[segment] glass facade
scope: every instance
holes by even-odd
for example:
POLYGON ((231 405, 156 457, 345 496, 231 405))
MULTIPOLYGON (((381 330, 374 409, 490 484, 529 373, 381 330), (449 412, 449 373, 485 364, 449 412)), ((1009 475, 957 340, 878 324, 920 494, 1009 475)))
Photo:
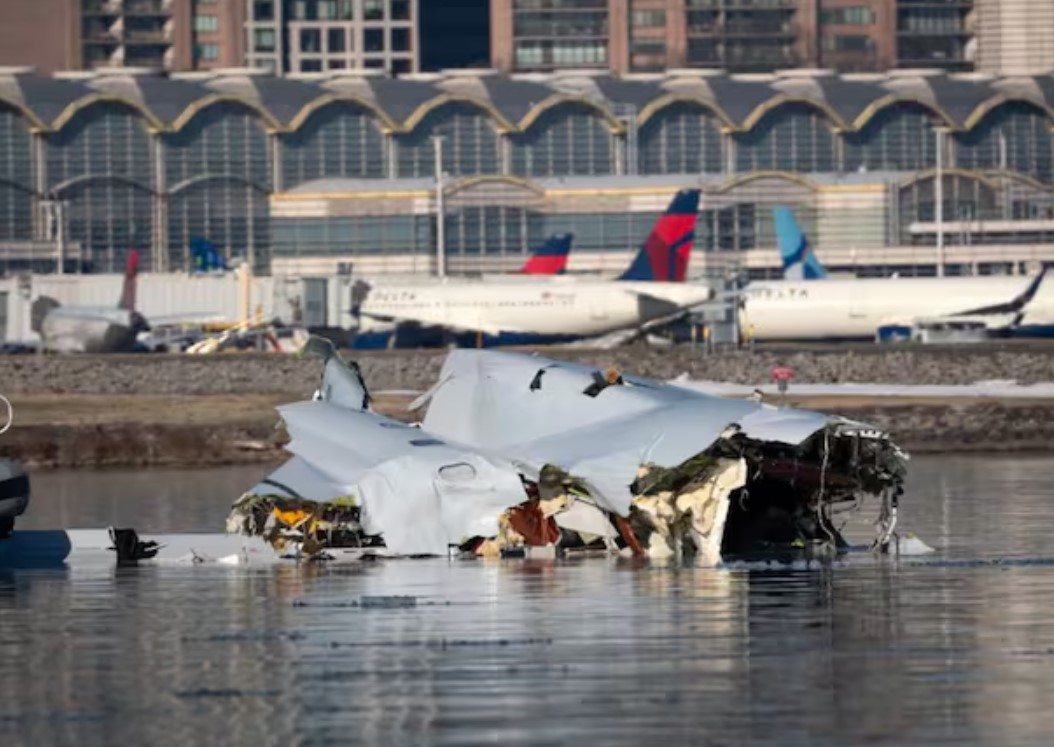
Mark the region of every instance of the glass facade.
POLYGON ((613 137, 606 123, 592 107, 580 104, 569 103, 556 106, 544 112, 524 133, 511 136, 512 156, 512 172, 517 175, 532 177, 611 174, 615 172, 614 164, 613 137))
MULTIPOLYGON (((950 224, 961 221, 995 220, 1003 217, 998 192, 990 185, 978 179, 962 175, 948 175, 943 177, 943 219, 950 224)), ((915 181, 899 190, 899 213, 901 220, 901 242, 905 245, 919 244, 928 245, 935 244, 935 235, 931 233, 918 233, 911 230, 913 222, 933 222, 936 218, 935 177, 931 176, 915 181)), ((967 242, 963 235, 951 227, 945 233, 946 244, 973 243, 972 235, 967 242)))
MULTIPOLYGON (((54 240, 41 201, 62 201, 68 241, 82 245, 88 270, 121 272, 129 248, 141 248, 146 269, 187 270, 189 245, 198 235, 212 241, 229 257, 252 257, 258 271, 267 271, 272 256, 435 255, 436 219, 430 197, 421 196, 434 176, 434 135, 442 136, 443 162, 452 192, 443 219, 447 253, 472 258, 518 256, 556 232, 574 232, 576 251, 629 250, 643 239, 660 206, 633 204, 628 192, 650 195, 693 183, 707 190, 695 245, 705 252, 736 252, 771 245, 771 205, 796 204, 824 241, 863 246, 933 244, 933 232, 913 225, 934 220, 931 170, 936 162, 935 128, 949 126, 939 104, 947 96, 958 122, 944 139, 946 221, 1054 221, 1054 145, 1048 108, 1004 95, 973 96, 973 109, 963 106, 966 82, 941 91, 939 79, 925 101, 901 101, 870 111, 861 99, 821 106, 783 97, 747 107, 734 99, 731 84, 655 88, 655 100, 678 92, 653 110, 639 93, 641 85, 541 90, 489 84, 485 78, 462 88, 435 89, 439 104, 396 81, 377 84, 370 107, 371 82, 346 101, 302 96, 272 110, 228 94, 191 103, 175 122, 159 122, 132 103, 89 94, 59 118, 59 127, 41 126, 12 103, 0 102, 0 243, 54 240), (846 211, 870 211, 858 245, 852 218, 840 229, 842 206, 821 208, 816 194, 834 184, 860 202, 846 211), (369 190, 339 180, 416 179, 369 190), (276 209, 287 191, 312 192, 294 208, 276 209), (484 181, 488 187, 462 200, 461 193, 484 181), (609 103, 598 91, 636 103, 609 103), (515 101, 522 89, 532 100, 515 101)), ((948 241, 1022 243, 1025 229, 995 227, 973 238, 949 236, 948 241)), ((279 95, 310 83, 287 81, 289 88, 261 89, 279 95)), ((757 83, 743 90, 757 101, 757 83)))
POLYGON ((312 180, 328 177, 366 178, 382 178, 386 176, 388 142, 382 132, 376 117, 371 111, 354 103, 334 102, 314 112, 297 131, 280 136, 283 188, 288 189, 312 180))
POLYGON ((688 103, 675 103, 660 110, 639 129, 640 172, 646 174, 665 174, 718 173, 724 170, 725 162, 725 148, 720 121, 708 108, 688 103))
POLYGON ((929 110, 916 104, 902 103, 881 109, 860 132, 849 132, 844 134, 845 167, 846 171, 915 171, 933 167, 936 162, 936 141, 933 132, 938 120, 929 110))
POLYGON ((938 67, 953 70, 970 70, 973 65, 969 52, 972 32, 970 28, 973 3, 968 0, 945 0, 938 2, 931 0, 898 0, 896 11, 897 33, 897 59, 901 67, 938 67))
POLYGON ((799 103, 788 103, 777 107, 767 114, 749 131, 735 134, 736 166, 738 172, 777 170, 797 172, 831 172, 836 170, 837 153, 835 137, 826 115, 810 105, 799 103))
POLYGON ((447 254, 464 255, 482 254, 491 255, 521 255, 533 245, 529 240, 529 225, 536 217, 523 208, 506 206, 468 205, 449 212, 445 217, 445 241, 447 254))
POLYGON ((540 70, 564 67, 606 67, 608 60, 608 44, 609 36, 607 0, 546 0, 546 2, 517 2, 513 10, 514 66, 516 70, 540 70))
POLYGON ((433 177, 435 170, 435 148, 432 136, 442 136, 443 170, 454 177, 501 173, 500 143, 495 122, 489 113, 474 105, 462 103, 450 103, 433 110, 410 133, 393 138, 397 154, 397 172, 400 177, 433 177))
POLYGON ((1052 170, 1051 123, 1041 109, 1022 102, 1008 102, 996 108, 981 120, 972 130, 955 134, 956 162, 959 167, 970 169, 1006 169, 1030 175, 1044 182, 1051 182, 1052 170))
POLYGON ((331 217, 321 218, 275 218, 272 222, 272 250, 275 257, 323 256, 332 255, 414 255, 429 256, 434 253, 434 217, 397 215, 391 216, 331 217))
POLYGON ((31 136, 23 115, 16 110, 0 103, 0 240, 22 240, 31 238, 34 182, 31 136))
MULTIPOLYGON (((60 130, 45 139, 46 188, 51 197, 67 202, 68 236, 71 241, 79 242, 90 258, 91 268, 102 271, 122 271, 128 250, 134 246, 147 246, 152 243, 154 232, 151 194, 155 180, 153 145, 144 116, 132 107, 117 103, 101 102, 84 107, 60 130)), ((144 254, 143 262, 149 268, 149 257, 144 254)))
POLYGON ((180 131, 163 135, 165 174, 169 197, 168 249, 170 266, 176 268, 187 267, 190 241, 196 236, 207 238, 227 256, 253 256, 257 267, 266 267, 269 257, 267 196, 272 190, 272 163, 270 142, 259 113, 247 106, 231 101, 223 101, 201 109, 180 131))

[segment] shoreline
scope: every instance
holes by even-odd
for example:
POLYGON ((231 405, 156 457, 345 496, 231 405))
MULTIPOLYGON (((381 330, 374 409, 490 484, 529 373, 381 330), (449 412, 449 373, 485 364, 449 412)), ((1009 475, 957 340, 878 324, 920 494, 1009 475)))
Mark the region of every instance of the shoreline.
MULTIPOLYGON (((304 398, 299 393, 263 394, 180 395, 118 395, 78 394, 13 395, 16 423, 0 440, 0 455, 16 459, 30 469, 149 467, 188 468, 254 464, 278 464, 289 455, 282 447, 287 439, 274 406, 304 398)), ((909 453, 1054 452, 1054 399, 963 397, 794 396, 792 392, 784 401, 768 397, 766 402, 822 411, 868 422, 891 433, 894 440, 909 453)), ((407 422, 424 413, 408 413, 405 408, 414 396, 409 393, 379 394, 374 405, 381 413, 407 422)))

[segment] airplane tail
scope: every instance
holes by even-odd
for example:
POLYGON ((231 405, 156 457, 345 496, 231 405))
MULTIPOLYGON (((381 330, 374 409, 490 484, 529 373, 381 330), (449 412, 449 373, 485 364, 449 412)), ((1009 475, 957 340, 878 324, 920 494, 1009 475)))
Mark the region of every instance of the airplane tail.
POLYGON ((213 243, 202 237, 192 237, 190 241, 190 249, 192 257, 192 273, 205 273, 230 269, 227 263, 213 243))
POLYGON ((140 257, 138 249, 133 249, 129 251, 127 258, 122 293, 118 305, 119 309, 134 311, 136 306, 137 275, 138 275, 140 257))
POLYGON ((773 214, 775 227, 782 264, 784 278, 798 280, 821 279, 827 276, 826 271, 812 250, 807 238, 799 226, 792 210, 784 206, 777 206, 773 214))
POLYGON ((521 269, 521 274, 542 275, 552 275, 563 274, 566 270, 573 237, 572 234, 552 235, 544 244, 533 250, 521 269))
POLYGON ((700 191, 696 189, 678 191, 664 213, 658 220, 629 267, 618 279, 625 281, 652 281, 683 282, 686 277, 699 209, 700 191))
POLYGON ((321 385, 313 399, 326 401, 348 409, 365 411, 370 409, 371 398, 360 369, 355 362, 347 362, 340 356, 332 342, 328 339, 312 335, 300 350, 301 357, 313 357, 322 359, 324 363, 321 385))
POLYGON ((58 301, 48 296, 39 296, 32 304, 30 310, 30 322, 31 330, 39 334, 42 329, 45 317, 53 310, 61 305, 58 301))

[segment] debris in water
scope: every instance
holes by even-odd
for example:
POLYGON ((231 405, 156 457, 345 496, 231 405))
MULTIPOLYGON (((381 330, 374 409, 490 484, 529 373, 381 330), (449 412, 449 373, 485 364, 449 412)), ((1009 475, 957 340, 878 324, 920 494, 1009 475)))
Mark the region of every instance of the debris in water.
POLYGON ((327 549, 374 546, 399 555, 444 555, 454 548, 468 556, 543 556, 579 551, 693 560, 706 566, 737 558, 801 559, 831 557, 849 549, 831 515, 875 500, 880 514, 873 547, 881 552, 918 545, 899 538, 895 531, 907 457, 883 432, 845 418, 749 401, 724 399, 623 373, 526 355, 482 350, 454 350, 447 357, 437 384, 414 404, 429 410, 418 428, 375 414, 359 368, 345 364, 328 342, 313 337, 305 350, 324 359, 321 385, 312 400, 278 408, 290 437, 291 459, 234 504, 227 530, 265 539, 279 550, 308 558, 326 558, 327 549))

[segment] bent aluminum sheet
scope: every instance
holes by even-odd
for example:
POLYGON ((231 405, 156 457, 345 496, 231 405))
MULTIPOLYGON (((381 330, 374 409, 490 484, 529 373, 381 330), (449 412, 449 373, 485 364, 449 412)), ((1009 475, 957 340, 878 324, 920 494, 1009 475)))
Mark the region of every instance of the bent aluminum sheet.
MULTIPOLYGON (((472 536, 492 536, 497 533, 497 518, 504 510, 526 498, 519 475, 510 463, 491 459, 478 452, 450 445, 422 430, 405 425, 371 412, 349 410, 321 400, 279 407, 292 439, 287 448, 305 464, 286 468, 286 473, 271 476, 270 483, 290 478, 290 471, 309 472, 329 486, 328 494, 353 495, 362 505, 362 522, 365 533, 382 535, 390 551, 407 554, 444 554, 449 546, 472 536)), ((302 491, 300 482, 290 487, 305 497, 319 499, 302 491)))
POLYGON ((252 491, 322 501, 350 495, 361 503, 363 530, 383 536, 388 549, 399 554, 443 554, 449 546, 472 536, 495 536, 499 515, 526 499, 520 475, 534 480, 546 464, 557 465, 584 482, 599 507, 626 516, 632 501, 630 487, 643 463, 674 468, 713 445, 734 424, 753 440, 798 444, 830 423, 849 423, 816 412, 777 408, 749 401, 723 399, 647 379, 625 375, 623 385, 611 385, 592 397, 583 392, 596 381, 596 368, 521 354, 457 349, 449 354, 437 383, 421 400, 430 404, 422 427, 409 426, 361 408, 365 401, 356 376, 348 375, 337 358, 328 358, 317 400, 279 407, 292 441, 286 448, 295 456, 252 491))
POLYGON ((487 448, 506 456, 532 477, 546 464, 555 464, 587 482, 602 506, 625 515, 632 499, 629 488, 640 465, 649 462, 672 468, 709 447, 733 424, 751 439, 797 445, 829 424, 851 422, 812 411, 778 408, 751 401, 723 399, 640 377, 624 376, 624 385, 609 386, 593 397, 583 393, 594 381, 595 368, 522 354, 457 349, 448 356, 440 376, 441 385, 431 392, 429 408, 423 426, 428 431, 473 448, 487 448))

